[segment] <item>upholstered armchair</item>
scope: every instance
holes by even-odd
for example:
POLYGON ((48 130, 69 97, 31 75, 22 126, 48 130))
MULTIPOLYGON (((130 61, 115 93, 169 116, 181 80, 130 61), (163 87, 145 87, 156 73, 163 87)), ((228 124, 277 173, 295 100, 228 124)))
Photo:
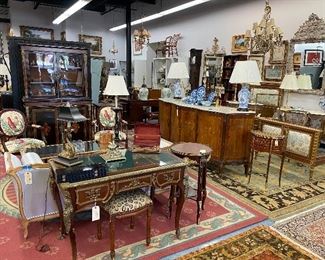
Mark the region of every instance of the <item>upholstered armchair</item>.
POLYGON ((17 153, 23 151, 28 148, 37 148, 42 147, 46 145, 46 140, 44 134, 43 128, 39 125, 34 124, 30 126, 28 124, 24 114, 18 110, 14 109, 5 109, 0 111, 0 130, 1 144, 0 151, 3 152, 17 153), (26 134, 25 133, 27 127, 35 128, 40 130, 42 135, 42 140, 37 139, 33 138, 18 138, 26 134))
POLYGON ((28 227, 30 223, 58 217, 58 211, 57 206, 50 188, 50 169, 47 163, 43 163, 39 156, 35 153, 30 152, 30 153, 23 154, 21 160, 16 156, 9 153, 5 152, 4 156, 6 173, 11 176, 14 184, 21 220, 24 231, 24 238, 28 238, 28 227))
MULTIPOLYGON (((98 112, 97 116, 97 120, 94 121, 94 123, 96 131, 94 138, 96 141, 100 141, 100 137, 103 133, 108 132, 112 134, 112 138, 114 138, 114 132, 116 119, 115 117, 120 115, 116 115, 116 114, 111 107, 105 106, 107 107, 101 107, 98 112)), ((128 149, 128 124, 125 120, 121 119, 118 119, 117 122, 119 122, 118 131, 119 142, 124 143, 126 149, 127 147, 128 149)))

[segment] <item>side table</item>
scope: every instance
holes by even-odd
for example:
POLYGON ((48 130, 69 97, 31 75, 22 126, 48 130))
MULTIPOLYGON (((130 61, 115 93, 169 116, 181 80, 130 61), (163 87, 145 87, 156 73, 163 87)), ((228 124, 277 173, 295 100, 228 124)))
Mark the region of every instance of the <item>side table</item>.
MULTIPOLYGON (((201 210, 204 210, 204 204, 207 196, 206 187, 206 180, 207 162, 210 158, 212 152, 211 148, 205 145, 197 143, 192 143, 189 142, 185 143, 180 143, 172 146, 171 151, 176 155, 182 158, 187 158, 195 163, 199 165, 198 177, 197 182, 196 195, 187 197, 191 199, 196 200, 197 206, 197 224, 199 224, 199 219, 201 214, 201 210)), ((189 193, 190 195, 190 190, 189 193)))

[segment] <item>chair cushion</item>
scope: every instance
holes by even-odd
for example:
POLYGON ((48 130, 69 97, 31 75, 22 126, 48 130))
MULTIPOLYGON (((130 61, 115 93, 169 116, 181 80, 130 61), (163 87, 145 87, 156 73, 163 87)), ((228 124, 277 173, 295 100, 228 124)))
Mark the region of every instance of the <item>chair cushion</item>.
POLYGON ((5 135, 10 136, 17 136, 23 133, 25 129, 25 121, 24 117, 21 113, 21 112, 13 110, 9 110, 11 111, 6 111, 1 114, 0 119, 0 126, 1 130, 5 135))
MULTIPOLYGON (((112 133, 113 135, 114 133, 114 131, 112 130, 102 130, 97 132, 96 132, 94 136, 94 140, 98 142, 99 142, 100 138, 100 134, 103 132, 107 131, 112 133)), ((126 140, 126 133, 125 133, 121 131, 119 131, 119 140, 123 141, 126 140)))
POLYGON ((111 107, 104 107, 100 110, 99 115, 99 121, 102 126, 106 127, 110 127, 110 128, 115 126, 115 118, 116 114, 112 109, 111 107))
POLYGON ((112 216, 113 215, 121 215, 133 212, 148 206, 152 205, 152 201, 148 195, 142 190, 140 189, 130 191, 122 192, 116 195, 110 200, 108 202, 103 208, 106 211, 112 216))
MULTIPOLYGON (((43 147, 46 145, 44 141, 38 139, 30 138, 20 138, 18 139, 6 141, 5 144, 8 150, 8 152, 13 153, 17 153, 24 150, 28 148, 38 148, 43 147)), ((4 152, 4 150, 2 146, 1 147, 0 151, 4 152)))

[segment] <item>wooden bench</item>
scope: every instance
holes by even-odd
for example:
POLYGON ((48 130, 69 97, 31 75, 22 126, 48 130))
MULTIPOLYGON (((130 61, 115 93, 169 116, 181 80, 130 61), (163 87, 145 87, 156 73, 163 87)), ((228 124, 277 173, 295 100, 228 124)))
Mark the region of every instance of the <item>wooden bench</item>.
POLYGON ((317 166, 325 163, 325 149, 320 149, 320 137, 323 131, 318 129, 294 124, 280 121, 269 118, 259 117, 257 120, 259 129, 266 133, 280 134, 284 134, 287 138, 287 142, 284 155, 289 158, 296 160, 309 166, 309 170, 310 172, 309 177, 310 181, 313 177, 313 169, 317 166))

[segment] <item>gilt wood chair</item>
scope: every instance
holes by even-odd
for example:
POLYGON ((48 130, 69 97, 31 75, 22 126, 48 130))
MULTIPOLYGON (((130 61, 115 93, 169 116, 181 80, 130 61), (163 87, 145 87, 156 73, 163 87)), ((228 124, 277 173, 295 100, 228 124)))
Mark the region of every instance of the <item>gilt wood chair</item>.
POLYGON ((44 133, 42 126, 33 124, 29 126, 24 114, 20 111, 15 109, 5 109, 0 112, 0 131, 1 141, 2 147, 0 148, 1 152, 5 152, 16 153, 24 151, 28 148, 38 148, 46 146, 46 141, 44 133), (25 134, 27 127, 31 127, 41 130, 42 140, 34 138, 25 138, 27 137, 22 138, 25 134))
MULTIPOLYGON (((110 253, 111 259, 115 259, 115 220, 118 219, 130 217, 131 218, 130 227, 132 230, 134 227, 133 217, 145 211, 147 216, 146 227, 146 245, 149 246, 151 238, 151 221, 152 207, 153 203, 149 196, 141 189, 134 190, 122 192, 112 197, 105 205, 101 205, 101 211, 108 216, 110 233, 109 237, 110 241, 110 253)), ((97 235, 98 239, 102 239, 101 223, 100 219, 97 223, 97 235)))
MULTIPOLYGON (((114 130, 116 126, 116 116, 120 117, 119 113, 115 113, 111 107, 107 106, 100 108, 97 115, 97 120, 94 121, 95 125, 95 129, 100 131, 96 132, 94 137, 96 141, 99 141, 100 137, 100 136, 103 132, 104 131, 108 131, 114 134, 114 130)), ((127 147, 128 149, 128 124, 125 120, 118 118, 118 120, 117 121, 119 125, 117 126, 118 132, 119 142, 124 143, 126 149, 127 147)))

